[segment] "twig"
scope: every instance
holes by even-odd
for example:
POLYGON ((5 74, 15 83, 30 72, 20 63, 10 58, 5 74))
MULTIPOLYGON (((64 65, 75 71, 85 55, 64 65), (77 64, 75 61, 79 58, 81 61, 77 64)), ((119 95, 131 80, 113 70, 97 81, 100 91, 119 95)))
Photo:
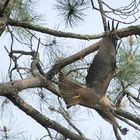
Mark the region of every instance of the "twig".
POLYGON ((108 31, 108 26, 107 25, 105 13, 103 8, 102 1, 100 0, 98 0, 99 7, 102 19, 104 30, 104 31, 108 31))
POLYGON ((117 140, 122 140, 118 132, 117 126, 116 128, 113 124, 114 135, 115 134, 117 140))
MULTIPOLYGON (((15 94, 12 93, 11 95, 7 95, 7 98, 11 101, 18 107, 28 115, 30 116, 45 128, 47 129, 50 128, 60 133, 64 136, 73 140, 81 140, 84 139, 80 136, 76 134, 64 127, 58 123, 50 119, 46 116, 43 115, 38 111, 30 105, 28 104, 22 99, 21 98, 19 95, 15 94)), ((88 140, 86 137, 85 140, 88 140)))
POLYGON ((117 118, 126 123, 130 126, 139 131, 140 131, 140 128, 135 125, 131 123, 126 119, 122 117, 121 117, 118 115, 114 114, 117 118))

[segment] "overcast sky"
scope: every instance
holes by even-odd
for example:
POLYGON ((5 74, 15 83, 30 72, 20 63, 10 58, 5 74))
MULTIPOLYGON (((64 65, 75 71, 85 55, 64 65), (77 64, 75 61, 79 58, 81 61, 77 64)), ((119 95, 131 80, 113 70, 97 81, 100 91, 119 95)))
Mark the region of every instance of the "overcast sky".
MULTIPOLYGON (((45 26, 49 28, 56 29, 59 27, 59 30, 79 33, 90 34, 94 34, 102 32, 103 30, 101 19, 99 13, 95 12, 90 12, 91 10, 90 9, 87 11, 88 15, 86 18, 85 22, 81 23, 79 27, 71 29, 72 28, 67 28, 65 27, 63 22, 59 19, 58 20, 57 12, 54 7, 52 3, 56 1, 54 0, 40 0, 38 3, 37 8, 36 6, 37 11, 43 15, 44 21, 41 21, 44 25, 45 26)), ((93 137, 93 135, 97 134, 101 131, 103 134, 105 138, 104 140, 108 140, 110 134, 113 134, 112 127, 109 123, 105 121, 93 110, 87 111, 87 109, 83 107, 83 108, 76 112, 73 119, 77 125, 81 128, 81 131, 85 133, 85 135, 91 138, 93 137)), ((29 134, 26 135, 32 135, 32 140, 36 140, 34 139, 39 138, 46 134, 46 130, 36 122, 21 111, 20 111, 15 107, 14 106, 13 116, 12 114, 12 119, 10 120, 11 116, 9 117, 5 117, 4 119, 0 119, 3 125, 7 124, 11 121, 17 121, 15 125, 15 126, 19 127, 19 125, 21 129, 29 131, 29 134)), ((5 50, 3 46, 8 46, 9 42, 11 42, 10 37, 10 36, 5 33, 4 33, 0 39, 0 59, 1 59, 0 63, 1 81, 3 81, 3 80, 7 74, 7 70, 9 65, 9 59, 5 50)), ((87 42, 83 41, 82 40, 80 44, 80 40, 76 40, 73 42, 69 43, 69 45, 74 44, 75 48, 71 47, 68 49, 71 53, 75 51, 78 51, 80 45, 86 44, 87 45, 92 43, 92 41, 87 42)), ((108 0, 112 5, 117 6, 124 3, 124 2, 128 3, 129 0, 123 1, 125 0, 114 0, 112 3, 112 0, 108 0)), ((126 136, 123 136, 123 140, 127 140, 131 137, 132 139, 132 134, 136 133, 131 128, 130 130, 126 136)), ((124 127, 127 125, 123 123, 122 122, 122 126, 124 127)), ((44 139, 42 140, 48 140, 48 138, 44 139)), ((121 25, 122 27, 125 25, 121 25)), ((133 140, 135 140, 134 137, 133 140)))

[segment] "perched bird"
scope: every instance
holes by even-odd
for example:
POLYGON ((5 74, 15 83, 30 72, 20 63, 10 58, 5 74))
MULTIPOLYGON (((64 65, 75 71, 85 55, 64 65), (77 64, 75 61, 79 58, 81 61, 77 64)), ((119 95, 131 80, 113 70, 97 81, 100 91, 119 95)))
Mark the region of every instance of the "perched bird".
POLYGON ((114 75, 116 66, 116 42, 115 38, 111 37, 104 37, 100 42, 99 49, 92 62, 88 70, 88 73, 86 77, 86 87, 83 87, 72 81, 67 78, 64 74, 60 72, 59 77, 59 89, 62 96, 68 108, 77 104, 79 104, 87 107, 94 108, 99 114, 103 118, 119 129, 122 133, 122 134, 126 134, 128 129, 124 128, 122 129, 119 125, 114 116, 113 113, 116 108, 112 101, 105 95, 106 92, 110 82, 114 75))

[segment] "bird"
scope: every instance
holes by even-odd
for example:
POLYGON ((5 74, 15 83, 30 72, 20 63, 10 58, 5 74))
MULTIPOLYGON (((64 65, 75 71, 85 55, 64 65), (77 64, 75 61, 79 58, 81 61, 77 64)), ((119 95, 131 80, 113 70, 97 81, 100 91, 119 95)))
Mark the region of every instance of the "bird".
POLYGON ((59 82, 58 86, 61 94, 67 106, 67 108, 69 108, 78 104, 91 108, 94 108, 98 113, 101 117, 110 123, 114 126, 118 128, 123 135, 127 134, 128 129, 126 128, 122 128, 118 123, 114 115, 113 114, 116 109, 117 109, 114 103, 107 97, 106 92, 110 83, 111 80, 114 76, 116 68, 116 43, 117 43, 116 39, 111 36, 106 36, 108 37, 103 37, 101 41, 100 42, 98 51, 96 55, 94 56, 93 60, 88 69, 86 79, 86 86, 84 87, 71 80, 61 72, 59 74, 59 82))
POLYGON ((110 110, 115 110, 115 106, 109 99, 105 94, 109 84, 114 74, 115 70, 116 53, 115 46, 115 42, 110 39, 112 38, 106 37, 104 38, 103 38, 99 46, 100 46, 98 51, 93 60, 88 70, 88 73, 86 77, 86 87, 83 87, 70 80, 60 72, 59 75, 59 85, 58 85, 65 102, 66 102, 68 108, 74 104, 80 103, 85 104, 90 107, 91 106, 99 105, 110 110), (72 89, 72 93, 71 91, 72 89))
POLYGON ((59 82, 58 86, 59 86, 60 93, 65 102, 67 106, 67 108, 69 108, 75 105, 80 104, 86 106, 90 108, 94 108, 95 107, 100 108, 100 107, 111 110, 115 110, 116 107, 115 106, 108 98, 106 95, 104 96, 101 95, 96 93, 96 91, 94 89, 86 87, 83 87, 73 81, 69 79, 61 72, 59 74, 59 82))

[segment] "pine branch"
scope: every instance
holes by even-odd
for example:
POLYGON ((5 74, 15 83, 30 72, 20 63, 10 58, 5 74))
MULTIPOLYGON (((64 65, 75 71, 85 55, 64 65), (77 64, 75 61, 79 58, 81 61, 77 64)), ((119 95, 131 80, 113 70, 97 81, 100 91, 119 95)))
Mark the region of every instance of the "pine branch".
POLYGON ((140 35, 140 25, 134 26, 129 26, 125 28, 120 29, 113 31, 109 31, 97 34, 90 35, 88 34, 79 34, 68 32, 59 31, 55 30, 45 27, 39 26, 41 25, 36 25, 28 23, 18 21, 11 19, 8 20, 8 25, 14 26, 16 27, 20 27, 28 29, 39 32, 55 36, 60 37, 71 38, 87 40, 97 39, 107 36, 111 35, 112 36, 116 36, 120 38, 127 37, 127 36, 135 34, 136 35, 140 35))
MULTIPOLYGON (((47 129, 50 128, 56 131, 57 132, 58 132, 67 138, 69 138, 73 140, 83 140, 83 138, 77 134, 76 134, 64 127, 58 123, 54 121, 43 115, 38 111, 30 105, 26 103, 23 99, 21 99, 19 95, 15 94, 10 94, 12 95, 7 95, 7 98, 23 111, 28 115, 38 122, 40 124, 45 128, 47 129)), ((86 138, 84 138, 84 140, 89 140, 86 138)))

